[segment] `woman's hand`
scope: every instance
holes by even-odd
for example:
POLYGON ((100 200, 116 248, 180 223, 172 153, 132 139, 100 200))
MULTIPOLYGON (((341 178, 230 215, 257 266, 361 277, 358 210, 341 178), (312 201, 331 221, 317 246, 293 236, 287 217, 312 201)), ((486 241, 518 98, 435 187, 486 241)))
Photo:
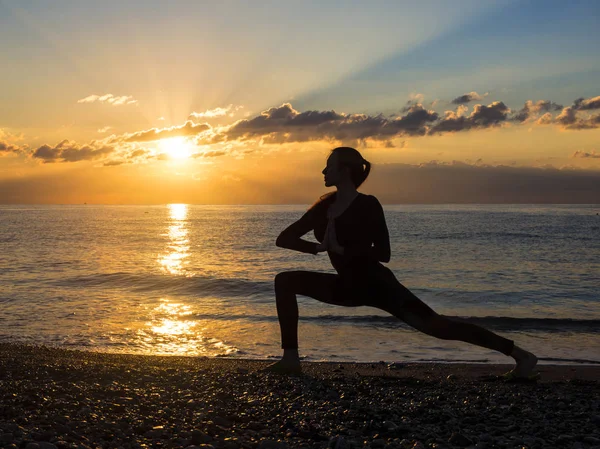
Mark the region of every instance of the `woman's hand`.
POLYGON ((327 251, 329 247, 329 223, 326 229, 325 234, 323 241, 323 242, 317 244, 316 248, 317 252, 317 253, 327 251))
POLYGON ((339 254, 343 254, 343 247, 341 247, 337 241, 337 238, 335 228, 335 223, 333 218, 330 218, 327 226, 323 242, 317 245, 317 252, 327 251, 331 251, 339 254))
POLYGON ((335 225, 333 217, 329 222, 328 227, 328 242, 329 246, 328 249, 333 252, 340 254, 344 254, 344 250, 342 246, 338 243, 336 234, 335 225))

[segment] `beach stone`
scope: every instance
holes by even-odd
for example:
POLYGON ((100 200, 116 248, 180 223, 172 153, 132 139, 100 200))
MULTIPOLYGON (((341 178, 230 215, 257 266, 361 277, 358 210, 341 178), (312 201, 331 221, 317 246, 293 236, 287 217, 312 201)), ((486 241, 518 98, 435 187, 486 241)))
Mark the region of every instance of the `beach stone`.
POLYGON ((229 428, 232 426, 232 422, 229 420, 225 418, 219 416, 215 416, 212 420, 215 424, 225 428, 229 428))
POLYGON ((600 438, 597 438, 593 436, 586 436, 583 438, 583 442, 587 443, 585 444, 596 445, 600 445, 600 438))
POLYGON ((48 441, 55 436, 55 433, 51 431, 47 431, 45 432, 41 432, 33 433, 32 436, 33 439, 38 442, 48 441))
POLYGON ((39 442, 37 443, 40 449, 58 449, 57 446, 51 443, 42 441, 44 442, 39 442))
POLYGON ((419 441, 415 441, 413 445, 412 446, 411 445, 412 449, 425 449, 425 447, 423 443, 419 441))
POLYGON ((33 443, 28 443, 25 449, 40 449, 40 447, 38 443, 35 443, 31 442, 33 443))
POLYGON ((472 444, 472 442, 469 438, 459 433, 455 432, 453 433, 452 433, 448 441, 450 443, 454 445, 464 447, 468 446, 472 444))
POLYGON ((288 447, 287 443, 275 441, 273 440, 262 440, 258 446, 258 449, 287 449, 288 447))
POLYGON ((382 426, 385 430, 389 431, 393 431, 397 429, 398 427, 394 422, 388 421, 384 421, 382 422, 382 426))
POLYGON ((482 441, 487 442, 491 441, 491 436, 489 434, 485 433, 479 435, 479 440, 482 441))
POLYGON ((334 449, 348 449, 350 445, 348 444, 343 436, 335 436, 337 437, 332 437, 329 441, 328 447, 334 449))
POLYGON ((570 435, 566 434, 562 434, 558 436, 557 441, 563 443, 569 442, 574 440, 574 437, 570 435))
POLYGON ((150 430, 146 432, 145 432, 144 436, 147 438, 152 439, 156 439, 161 438, 164 432, 162 428, 154 428, 150 430))
POLYGON ((371 442, 370 446, 373 448, 381 448, 385 447, 386 444, 384 439, 375 439, 371 442))
POLYGON ((600 415, 593 415, 592 418, 592 422, 598 426, 600 426, 600 415))
POLYGON ((208 443, 212 441, 212 438, 203 432, 199 430, 193 430, 192 433, 192 437, 191 439, 192 445, 198 445, 208 443))
POLYGON ((0 436, 0 441, 4 443, 10 443, 14 440, 14 436, 13 433, 5 433, 0 436))

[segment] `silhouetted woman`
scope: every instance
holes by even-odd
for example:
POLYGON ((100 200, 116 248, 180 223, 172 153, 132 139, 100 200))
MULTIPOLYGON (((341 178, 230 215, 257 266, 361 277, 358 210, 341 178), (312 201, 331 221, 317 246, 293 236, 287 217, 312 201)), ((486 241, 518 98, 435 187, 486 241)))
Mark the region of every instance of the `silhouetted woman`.
POLYGON ((528 377, 537 362, 537 357, 515 345, 513 341, 502 337, 474 324, 453 320, 448 317, 439 315, 402 285, 382 262, 390 262, 390 245, 388 232, 382 207, 376 197, 358 192, 357 188, 364 182, 370 171, 370 165, 357 150, 347 147, 337 147, 330 153, 323 173, 326 187, 335 186, 338 191, 326 194, 297 221, 281 232, 276 242, 277 246, 312 254, 326 251, 337 274, 306 271, 289 271, 278 273, 275 278, 276 305, 280 325, 283 354, 282 359, 270 366, 270 370, 291 373, 301 371, 298 349, 298 315, 297 294, 310 297, 326 303, 344 306, 370 306, 379 308, 395 316, 421 332, 445 340, 459 340, 498 351, 515 359, 516 367, 509 373, 510 377, 528 377), (312 229, 319 244, 300 238, 312 229))

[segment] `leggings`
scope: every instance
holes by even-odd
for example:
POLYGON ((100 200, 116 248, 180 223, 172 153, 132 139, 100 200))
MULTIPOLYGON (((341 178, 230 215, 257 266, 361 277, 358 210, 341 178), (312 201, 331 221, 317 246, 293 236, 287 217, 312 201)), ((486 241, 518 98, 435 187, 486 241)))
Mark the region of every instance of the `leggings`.
POLYGON ((276 304, 281 333, 282 349, 298 349, 298 315, 297 294, 310 297, 325 303, 351 307, 360 306, 372 306, 385 311, 400 319, 412 327, 426 334, 445 340, 459 340, 498 351, 509 356, 514 348, 514 342, 477 325, 456 320, 438 314, 402 285, 387 267, 380 265, 376 274, 362 284, 352 280, 345 281, 340 275, 307 271, 289 271, 278 273, 275 278, 276 304))

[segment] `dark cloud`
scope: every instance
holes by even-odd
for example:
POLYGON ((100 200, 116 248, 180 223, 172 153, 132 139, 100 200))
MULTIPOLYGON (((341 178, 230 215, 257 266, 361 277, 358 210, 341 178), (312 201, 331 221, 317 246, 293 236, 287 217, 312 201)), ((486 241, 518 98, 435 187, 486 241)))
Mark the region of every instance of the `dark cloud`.
POLYGON ((577 121, 576 110, 572 107, 565 107, 561 112, 555 119, 556 123, 563 125, 571 125, 577 121))
POLYGON ((473 129, 477 129, 493 127, 497 126, 506 121, 510 110, 502 101, 496 101, 488 106, 479 104, 475 106, 471 114, 467 116, 450 111, 446 113, 445 117, 433 126, 430 132, 432 134, 448 132, 455 132, 473 129))
POLYGON ((566 125, 565 128, 571 130, 578 130, 595 129, 600 128, 600 114, 596 115, 587 117, 577 117, 575 121, 566 125))
POLYGON ((600 153, 596 153, 593 149, 592 152, 587 152, 579 150, 575 151, 571 157, 576 158, 596 158, 600 159, 600 153))
POLYGON ((5 153, 13 153, 13 154, 21 152, 21 148, 3 141, 0 141, 0 154, 5 153))
POLYGON ((369 192, 377 196, 381 202, 389 204, 422 203, 438 204, 447 203, 521 203, 559 203, 600 204, 600 171, 570 169, 499 166, 493 166, 460 162, 444 163, 435 160, 419 166, 404 164, 376 164, 365 184, 369 192))
MULTIPOLYGON (((223 179, 215 178, 209 183, 199 183, 196 187, 186 183, 151 182, 152 177, 139 178, 123 170, 114 170, 114 176, 107 177, 101 170, 86 167, 73 171, 67 176, 62 173, 39 173, 34 176, 0 180, 0 203, 74 203, 90 202, 110 203, 116 198, 125 203, 161 203, 181 201, 192 202, 202 200, 208 203, 233 204, 296 203, 311 204, 324 192, 318 164, 312 174, 306 175, 304 170, 290 170, 285 177, 252 178, 250 173, 231 172, 231 177, 223 173, 223 179), (236 180, 237 187, 232 189, 232 180, 236 180)), ((364 191, 374 195, 384 204, 505 203, 549 203, 600 204, 600 171, 569 169, 490 166, 460 162, 447 163, 432 161, 421 165, 395 164, 375 164, 364 186, 364 191)))
POLYGON ((167 128, 161 128, 163 129, 155 128, 138 132, 123 137, 126 142, 146 142, 158 140, 165 138, 178 137, 184 137, 195 136, 212 128, 209 125, 204 123, 200 124, 196 124, 191 121, 186 121, 184 125, 167 128))
POLYGON ((76 162, 88 160, 94 160, 103 158, 109 155, 115 151, 114 147, 106 145, 97 145, 95 141, 91 145, 80 146, 67 140, 64 140, 54 147, 47 145, 39 146, 31 155, 32 158, 39 159, 45 163, 62 162, 76 162))
POLYGON ((484 96, 479 95, 478 93, 473 91, 474 92, 467 93, 455 98, 450 102, 453 104, 459 105, 460 104, 466 104, 472 101, 478 101, 482 100, 485 95, 484 93, 484 96))
POLYGON ((574 103, 573 108, 577 110, 589 110, 600 109, 600 96, 595 97, 586 99, 582 98, 577 99, 574 103))
POLYGON ((541 113, 547 113, 553 111, 559 111, 564 108, 562 105, 546 100, 540 100, 536 102, 529 100, 525 102, 524 107, 513 116, 512 120, 519 122, 523 122, 532 117, 535 117, 541 113))
POLYGON ((419 104, 412 105, 402 117, 387 118, 382 115, 371 116, 366 114, 344 114, 333 111, 306 111, 301 113, 295 110, 291 104, 287 103, 275 108, 270 108, 254 118, 238 121, 224 132, 224 137, 228 140, 244 140, 256 138, 262 138, 265 143, 301 142, 315 140, 325 140, 354 141, 370 138, 380 140, 387 140, 391 137, 403 135, 407 136, 426 135, 428 128, 428 124, 438 119, 438 114, 433 111, 428 111, 419 104))

